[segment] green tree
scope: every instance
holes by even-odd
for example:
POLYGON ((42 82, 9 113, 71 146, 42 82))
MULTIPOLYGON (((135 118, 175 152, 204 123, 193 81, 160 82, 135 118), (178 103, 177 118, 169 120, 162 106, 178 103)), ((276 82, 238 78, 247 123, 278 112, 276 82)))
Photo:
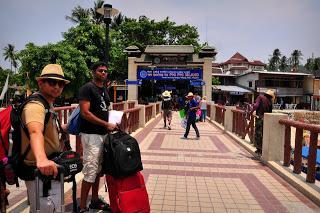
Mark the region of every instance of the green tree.
POLYGON ((64 40, 63 43, 71 45, 80 51, 81 51, 82 55, 87 63, 88 67, 90 67, 92 63, 104 59, 105 51, 105 31, 103 26, 101 25, 92 24, 90 21, 87 20, 80 23, 76 26, 69 29, 67 32, 63 33, 64 40))
POLYGON ((314 58, 308 58, 306 64, 305 63, 305 68, 309 71, 313 71, 314 69, 314 58))
POLYGON ((220 85, 221 83, 219 77, 212 77, 212 85, 220 85))
POLYGON ((94 3, 94 7, 89 9, 91 10, 90 11, 92 19, 92 23, 96 24, 100 24, 103 23, 104 19, 103 21, 103 15, 99 14, 97 11, 97 9, 103 7, 104 3, 104 1, 102 0, 96 0, 94 3))
POLYGON ((319 70, 320 70, 320 57, 316 57, 318 58, 315 58, 314 63, 313 71, 314 69, 314 71, 319 70))
MULTIPOLYGON (((122 80, 127 78, 127 55, 122 51, 127 47, 131 45, 136 45, 143 51, 148 44, 193 44, 199 50, 201 46, 198 42, 198 34, 196 28, 188 25, 183 25, 177 26, 167 18, 165 20, 158 22, 151 20, 142 15, 139 19, 125 18, 110 30, 110 69, 112 78, 122 80)), ((105 51, 105 25, 97 25, 87 20, 86 20, 71 28, 63 34, 64 39, 63 43, 70 44, 82 52, 82 53, 89 68, 93 62, 104 59, 105 51)))
POLYGON ((270 59, 269 60, 269 64, 268 66, 269 70, 278 71, 278 69, 280 64, 281 58, 280 60, 281 54, 281 53, 279 49, 275 49, 273 52, 273 53, 270 59))
POLYGON ((90 10, 88 9, 83 8, 80 6, 76 6, 72 11, 70 16, 65 16, 66 20, 69 20, 74 23, 81 23, 82 21, 89 20, 91 16, 90 15, 90 10))
POLYGON ((72 46, 72 45, 60 42, 56 44, 49 44, 42 46, 37 46, 32 43, 27 44, 26 48, 19 53, 21 60, 22 65, 20 68, 21 73, 25 76, 27 76, 27 71, 30 81, 30 86, 33 90, 37 88, 37 83, 35 78, 40 75, 42 70, 44 66, 50 63, 55 63, 60 64, 63 68, 66 78, 72 82, 64 89, 64 96, 70 97, 76 95, 79 88, 90 79, 90 72, 86 64, 81 52, 72 46))
POLYGON ((113 17, 110 27, 115 30, 117 30, 119 27, 123 22, 125 18, 124 14, 123 16, 122 13, 121 13, 117 14, 117 15, 113 17))
POLYGON ((304 59, 301 57, 303 56, 301 51, 299 50, 295 50, 291 53, 291 57, 290 60, 291 64, 294 69, 297 69, 300 63, 300 60, 304 59))
POLYGON ((309 58, 308 57, 307 62, 304 67, 309 71, 313 73, 318 70, 320 70, 320 57, 316 57, 318 58, 309 58))
POLYGON ((283 72, 287 71, 288 67, 289 67, 288 62, 288 60, 286 56, 282 56, 280 60, 280 63, 279 67, 280 71, 284 71, 283 72))
POLYGON ((4 51, 3 55, 5 58, 5 60, 9 60, 10 62, 11 67, 11 71, 14 72, 12 67, 17 68, 17 60, 18 58, 15 50, 13 49, 15 49, 14 45, 10 44, 7 44, 9 45, 3 49, 4 51))

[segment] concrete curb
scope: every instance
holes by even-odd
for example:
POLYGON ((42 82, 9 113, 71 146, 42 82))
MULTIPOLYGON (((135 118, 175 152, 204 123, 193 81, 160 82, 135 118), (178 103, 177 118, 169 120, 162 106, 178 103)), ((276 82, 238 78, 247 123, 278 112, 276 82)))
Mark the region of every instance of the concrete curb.
POLYGON ((307 182, 301 179, 303 178, 299 175, 293 174, 289 169, 284 167, 278 162, 270 161, 264 162, 264 163, 277 174, 303 194, 319 206, 320 206, 320 190, 315 188, 314 184, 307 183, 307 182))
POLYGON ((291 172, 288 168, 283 167, 280 163, 281 162, 268 161, 264 161, 261 159, 259 159, 259 157, 255 152, 255 148, 248 144, 249 143, 240 138, 232 132, 226 131, 224 127, 215 121, 209 120, 209 122, 216 126, 220 129, 222 130, 239 144, 251 154, 258 159, 263 163, 266 165, 274 172, 299 191, 311 200, 317 205, 320 206, 320 189, 313 184, 308 183, 304 180, 302 178, 300 175, 296 175, 291 172))

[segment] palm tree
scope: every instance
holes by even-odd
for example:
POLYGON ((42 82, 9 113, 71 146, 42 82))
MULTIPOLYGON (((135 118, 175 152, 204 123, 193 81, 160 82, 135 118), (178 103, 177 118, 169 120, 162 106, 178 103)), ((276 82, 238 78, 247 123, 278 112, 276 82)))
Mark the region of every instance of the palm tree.
POLYGON ((99 14, 97 11, 97 9, 103 7, 104 3, 104 1, 102 0, 96 0, 94 3, 94 8, 90 8, 90 12, 92 17, 92 22, 95 24, 99 24, 103 23, 103 15, 99 14))
POLYGON ((80 6, 75 7, 72 11, 71 16, 65 16, 66 20, 69 20, 74 23, 79 23, 85 20, 89 20, 90 18, 90 10, 88 9, 83 8, 80 6))
POLYGON ((273 53, 270 59, 269 60, 269 68, 270 70, 274 70, 277 71, 278 67, 279 69, 280 61, 281 53, 279 49, 275 49, 273 52, 273 53))
POLYGON ((280 64, 279 67, 281 71, 285 72, 288 66, 288 60, 286 56, 282 56, 280 60, 280 64))
POLYGON ((111 23, 111 27, 112 29, 116 29, 121 25, 124 20, 125 16, 123 15, 121 14, 123 13, 120 13, 115 16, 114 17, 111 23))
POLYGON ((302 56, 303 56, 300 50, 294 50, 291 55, 291 64, 295 70, 296 69, 297 69, 300 63, 300 60, 302 60, 302 56))
POLYGON ((13 49, 15 48, 14 45, 10 44, 8 44, 8 46, 3 49, 4 51, 3 55, 5 58, 5 60, 9 60, 11 65, 11 70, 13 73, 12 67, 14 66, 16 69, 17 65, 17 60, 16 51, 13 49))

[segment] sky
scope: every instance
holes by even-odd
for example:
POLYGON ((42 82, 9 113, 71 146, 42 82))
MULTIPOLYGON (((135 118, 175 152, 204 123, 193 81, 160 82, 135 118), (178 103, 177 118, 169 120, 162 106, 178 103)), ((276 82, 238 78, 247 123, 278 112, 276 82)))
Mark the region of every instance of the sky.
MULTIPOLYGON (((274 49, 279 48, 282 54, 288 57, 296 49, 301 50, 303 57, 303 63, 314 54, 315 57, 320 57, 320 0, 314 0, 200 0, 196 1, 190 0, 112 0, 104 2, 111 4, 129 18, 137 18, 141 15, 145 15, 149 18, 159 21, 167 17, 179 25, 184 23, 195 26, 198 30, 200 42, 207 42, 217 50, 216 62, 224 62, 237 52, 251 60, 260 60, 266 64, 274 49)), ((4 60, 3 53, 3 48, 12 43, 17 51, 23 49, 28 42, 32 42, 38 45, 44 45, 62 40, 62 32, 66 32, 73 24, 65 19, 65 15, 70 15, 73 8, 78 5, 88 9, 94 6, 94 0, 0 0, 0 66, 4 68, 10 68, 9 62, 4 60)))

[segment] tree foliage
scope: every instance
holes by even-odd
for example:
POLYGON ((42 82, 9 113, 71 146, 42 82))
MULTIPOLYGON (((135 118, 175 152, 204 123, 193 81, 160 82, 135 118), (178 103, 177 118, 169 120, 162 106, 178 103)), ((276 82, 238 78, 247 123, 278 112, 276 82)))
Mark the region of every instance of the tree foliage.
MULTIPOLYGON (((75 7, 72 11, 70 16, 66 16, 66 19, 71 20, 75 25, 66 32, 63 33, 63 40, 57 43, 38 46, 32 43, 28 43, 23 50, 18 53, 16 57, 10 56, 15 51, 11 49, 6 54, 10 60, 18 57, 21 63, 20 74, 23 85, 28 80, 33 91, 37 88, 37 83, 35 77, 39 76, 43 67, 49 63, 59 63, 63 68, 66 76, 71 82, 64 91, 67 96, 75 95, 80 87, 89 80, 90 74, 90 68, 93 63, 105 59, 105 26, 103 23, 103 16, 97 13, 96 9, 102 7, 105 2, 102 0, 97 0, 92 8, 87 9, 80 6, 75 7)), ((199 36, 196 27, 185 24, 183 25, 178 25, 174 22, 170 21, 168 17, 161 21, 156 21, 143 16, 137 19, 124 17, 121 13, 112 19, 110 34, 110 43, 109 56, 110 54, 109 69, 111 72, 111 79, 122 80, 126 79, 128 66, 127 55, 122 51, 127 47, 131 45, 137 45, 142 52, 148 45, 193 45, 197 52, 201 47, 198 41, 199 36)))
POLYGON ((18 61, 17 52, 15 50, 15 46, 11 44, 7 44, 9 45, 3 49, 4 51, 3 55, 5 60, 9 60, 10 62, 11 68, 12 73, 13 71, 13 66, 16 70, 18 64, 17 59, 18 61))
POLYGON ((320 70, 320 57, 316 57, 318 58, 308 58, 307 60, 307 64, 306 62, 305 67, 308 71, 313 72, 319 70, 320 70))
POLYGON ((64 94, 67 96, 72 96, 77 94, 78 88, 88 81, 90 76, 90 72, 88 69, 83 56, 81 52, 71 45, 60 42, 56 44, 49 44, 42 46, 37 46, 32 43, 27 44, 25 49, 20 52, 20 57, 22 65, 20 69, 23 76, 29 81, 31 88, 35 89, 37 86, 36 77, 40 75, 42 70, 44 66, 50 63, 56 63, 61 65, 64 71, 65 77, 72 82, 64 89, 64 94))
POLYGON ((288 67, 289 67, 288 62, 288 60, 286 56, 282 56, 280 60, 280 64, 279 67, 280 71, 284 72, 287 71, 288 67))
POLYGON ((291 54, 290 60, 290 64, 291 64, 293 68, 297 69, 299 65, 301 60, 302 60, 302 56, 303 56, 301 51, 299 50, 294 50, 291 54))
POLYGON ((269 67, 268 65, 269 70, 276 71, 278 71, 280 65, 281 57, 281 53, 279 49, 275 49, 273 52, 273 53, 270 59, 269 60, 269 67))

